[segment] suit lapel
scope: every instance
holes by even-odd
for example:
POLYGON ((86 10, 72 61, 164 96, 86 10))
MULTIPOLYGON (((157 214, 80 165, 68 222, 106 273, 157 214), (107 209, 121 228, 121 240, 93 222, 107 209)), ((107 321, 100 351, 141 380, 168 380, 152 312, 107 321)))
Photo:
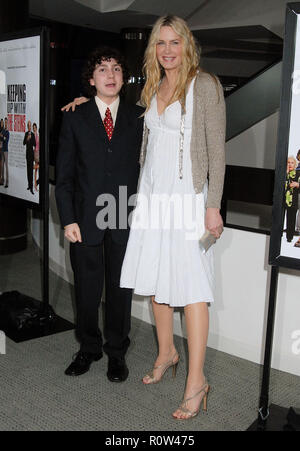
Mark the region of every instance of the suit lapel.
POLYGON ((108 144, 111 142, 117 141, 120 136, 130 127, 130 119, 128 115, 128 110, 125 102, 121 98, 118 110, 116 120, 112 137, 110 142, 108 139, 106 131, 100 114, 96 103, 94 98, 88 102, 87 107, 83 114, 89 126, 93 131, 99 141, 100 140, 108 144))
POLYGON ((128 120, 129 122, 127 111, 126 104, 121 98, 120 100, 116 120, 113 133, 111 140, 112 142, 117 140, 120 136, 128 127, 128 120))
POLYGON ((101 116, 94 98, 93 98, 88 102, 86 110, 84 111, 84 115, 89 127, 92 129, 98 140, 103 142, 104 139, 108 144, 109 142, 107 135, 101 116))

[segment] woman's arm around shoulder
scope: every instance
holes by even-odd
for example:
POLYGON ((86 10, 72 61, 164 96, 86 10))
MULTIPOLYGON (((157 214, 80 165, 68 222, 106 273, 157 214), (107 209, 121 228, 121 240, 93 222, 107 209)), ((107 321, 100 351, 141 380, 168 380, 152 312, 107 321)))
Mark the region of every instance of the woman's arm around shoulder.
POLYGON ((65 111, 68 112, 71 108, 73 112, 75 111, 76 107, 77 106, 81 105, 81 104, 89 101, 91 99, 82 96, 82 97, 75 98, 73 101, 61 108, 61 111, 65 111))

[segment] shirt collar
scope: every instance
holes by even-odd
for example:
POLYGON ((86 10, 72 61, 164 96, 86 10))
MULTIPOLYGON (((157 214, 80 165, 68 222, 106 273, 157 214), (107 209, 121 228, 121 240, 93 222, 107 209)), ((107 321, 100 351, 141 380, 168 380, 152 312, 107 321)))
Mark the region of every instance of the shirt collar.
POLYGON ((120 97, 118 96, 116 100, 114 101, 109 105, 108 105, 104 102, 97 96, 95 96, 95 100, 101 115, 102 119, 104 118, 106 110, 108 107, 110 109, 113 120, 114 124, 115 123, 118 109, 120 101, 120 97))

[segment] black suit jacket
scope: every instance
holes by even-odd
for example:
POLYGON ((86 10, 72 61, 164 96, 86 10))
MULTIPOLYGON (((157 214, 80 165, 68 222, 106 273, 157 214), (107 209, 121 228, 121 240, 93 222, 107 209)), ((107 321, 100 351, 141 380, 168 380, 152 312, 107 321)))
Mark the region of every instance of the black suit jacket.
POLYGON ((109 141, 98 109, 94 98, 88 102, 81 105, 73 112, 64 113, 56 165, 56 188, 55 192, 58 210, 63 227, 72 223, 78 223, 80 228, 83 242, 89 245, 99 244, 102 240, 105 229, 99 229, 96 220, 99 213, 103 207, 96 205, 98 196, 105 193, 113 196, 116 202, 116 230, 112 222, 110 226, 114 239, 121 242, 126 242, 128 238, 128 224, 125 229, 119 227, 119 186, 126 186, 127 196, 123 200, 122 208, 132 194, 136 193, 139 171, 139 153, 142 139, 143 119, 140 117, 144 110, 139 106, 127 104, 121 98, 119 106, 112 139, 109 141))
POLYGON ((24 136, 23 143, 26 147, 26 157, 28 158, 32 157, 33 159, 34 151, 34 147, 36 146, 36 142, 34 133, 32 131, 30 132, 27 131, 24 136), (28 134, 31 133, 30 140, 27 140, 28 134))

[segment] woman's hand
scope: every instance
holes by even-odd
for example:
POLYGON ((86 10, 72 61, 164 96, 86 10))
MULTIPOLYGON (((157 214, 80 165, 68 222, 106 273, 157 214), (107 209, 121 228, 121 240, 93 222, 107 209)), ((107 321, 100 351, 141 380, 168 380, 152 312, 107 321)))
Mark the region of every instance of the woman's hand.
POLYGON ((75 111, 76 107, 77 106, 81 104, 89 101, 89 99, 85 97, 78 97, 80 98, 76 98, 71 102, 65 106, 61 108, 61 111, 66 111, 68 112, 71 108, 73 112, 75 111))
POLYGON ((299 188, 299 183, 295 182, 291 182, 290 185, 291 188, 299 188))
POLYGON ((211 234, 217 238, 219 238, 221 235, 223 231, 223 221, 218 208, 207 208, 206 212, 205 221, 205 227, 211 234))

